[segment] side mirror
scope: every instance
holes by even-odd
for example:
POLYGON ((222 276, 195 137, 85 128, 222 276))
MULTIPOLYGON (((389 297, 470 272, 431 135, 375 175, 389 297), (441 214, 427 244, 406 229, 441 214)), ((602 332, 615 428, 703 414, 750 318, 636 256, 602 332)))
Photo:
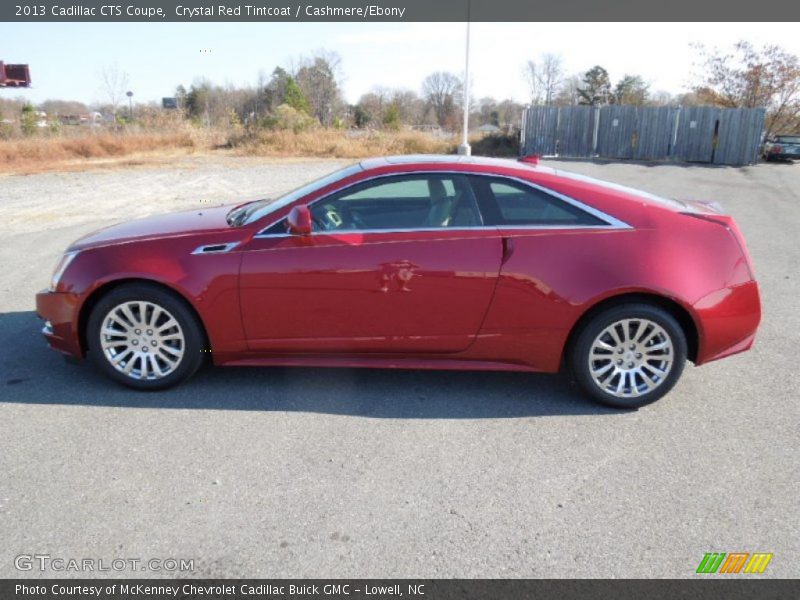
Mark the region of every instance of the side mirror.
POLYGON ((298 206, 295 206, 290 212, 287 218, 288 231, 293 234, 302 235, 309 235, 312 231, 312 219, 310 211, 307 205, 302 205, 298 206))

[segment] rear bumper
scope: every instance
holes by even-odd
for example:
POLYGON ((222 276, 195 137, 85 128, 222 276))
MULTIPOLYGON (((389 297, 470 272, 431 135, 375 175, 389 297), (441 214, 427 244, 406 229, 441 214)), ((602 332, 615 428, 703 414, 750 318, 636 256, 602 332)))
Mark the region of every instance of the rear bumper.
POLYGON ((767 155, 767 160, 800 160, 800 154, 796 153, 771 153, 767 155))
POLYGON ((726 357, 750 349, 754 342, 756 331, 761 319, 761 304, 758 286, 755 281, 749 281, 743 284, 716 291, 700 300, 694 306, 699 322, 699 346, 696 364, 699 365, 726 357))
POLYGON ((83 357, 78 329, 77 309, 78 305, 78 298, 75 294, 45 291, 36 294, 36 312, 45 322, 42 332, 50 347, 68 356, 79 358, 83 357))

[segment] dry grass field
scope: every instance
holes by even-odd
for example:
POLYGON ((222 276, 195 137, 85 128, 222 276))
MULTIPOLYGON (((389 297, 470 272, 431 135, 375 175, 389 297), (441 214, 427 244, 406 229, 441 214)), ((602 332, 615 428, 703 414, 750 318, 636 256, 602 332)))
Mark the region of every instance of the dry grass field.
POLYGON ((214 136, 195 132, 187 128, 159 131, 126 132, 96 131, 82 131, 55 135, 45 134, 0 140, 0 173, 32 173, 50 171, 75 170, 104 163, 124 164, 124 159, 139 156, 178 152, 185 153, 212 148, 214 136))
POLYGON ((341 130, 319 128, 311 130, 296 132, 289 130, 265 130, 253 135, 231 140, 237 154, 260 156, 285 157, 360 158, 374 156, 400 154, 432 154, 453 153, 458 143, 456 136, 438 137, 425 133, 409 131, 391 132, 380 131, 357 133, 341 130))
POLYGON ((439 137, 422 132, 406 131, 393 132, 375 131, 354 132, 345 130, 318 128, 295 132, 291 130, 261 130, 253 133, 196 127, 186 124, 181 126, 163 128, 159 130, 129 131, 88 130, 54 134, 43 133, 28 137, 0 139, 0 174, 27 174, 47 172, 72 171, 101 167, 121 167, 159 162, 165 158, 190 154, 232 153, 239 156, 331 158, 360 158, 390 154, 453 153, 459 141, 454 137, 439 137))

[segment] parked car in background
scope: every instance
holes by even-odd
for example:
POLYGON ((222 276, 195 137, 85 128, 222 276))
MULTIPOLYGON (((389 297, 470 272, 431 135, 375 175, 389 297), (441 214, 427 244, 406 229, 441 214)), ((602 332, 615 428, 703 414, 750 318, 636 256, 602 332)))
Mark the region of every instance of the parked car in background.
POLYGON ((764 159, 768 161, 773 160, 795 160, 800 159, 800 135, 776 135, 772 139, 764 144, 763 155, 764 159))
POLYGON ((366 160, 306 184, 280 198, 145 218, 109 227, 77 240, 59 260, 49 289, 37 295, 37 313, 45 320, 44 335, 52 347, 72 357, 89 357, 103 373, 123 384, 141 390, 165 389, 190 377, 208 356, 216 365, 413 368, 546 372, 569 371, 586 394, 611 406, 635 408, 659 399, 675 385, 687 359, 699 365, 750 349, 760 320, 760 297, 744 240, 734 220, 714 204, 674 200, 523 161, 447 156, 405 156, 366 160))

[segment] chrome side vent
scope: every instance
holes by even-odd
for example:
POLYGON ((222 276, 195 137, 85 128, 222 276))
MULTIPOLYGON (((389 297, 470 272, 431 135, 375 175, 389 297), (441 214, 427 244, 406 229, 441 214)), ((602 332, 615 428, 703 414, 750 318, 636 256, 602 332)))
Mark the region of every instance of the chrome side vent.
POLYGON ((191 254, 204 254, 225 253, 238 246, 239 242, 231 242, 233 243, 214 244, 201 246, 195 249, 191 254))

